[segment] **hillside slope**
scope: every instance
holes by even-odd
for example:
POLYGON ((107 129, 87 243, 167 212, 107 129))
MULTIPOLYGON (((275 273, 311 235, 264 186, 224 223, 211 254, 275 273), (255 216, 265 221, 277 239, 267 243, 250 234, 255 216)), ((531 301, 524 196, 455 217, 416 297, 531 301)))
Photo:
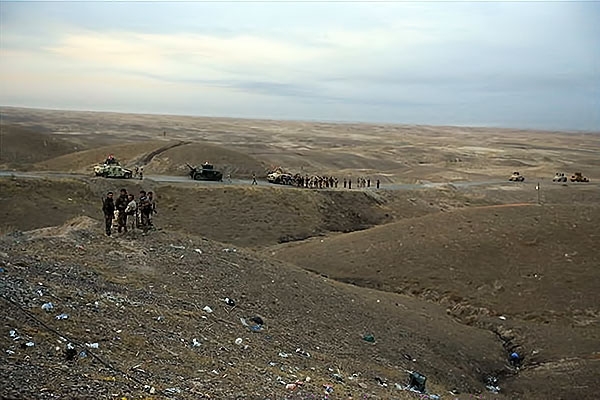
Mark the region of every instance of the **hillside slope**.
POLYGON ((0 366, 3 376, 0 391, 10 397, 37 397, 43 387, 42 399, 56 396, 110 398, 112 393, 118 396, 156 398, 169 394, 181 399, 214 398, 279 398, 322 394, 324 384, 334 387, 333 397, 415 398, 395 388, 394 383, 406 383, 405 369, 416 369, 427 375, 430 391, 442 393, 454 388, 463 393, 477 393, 483 390, 482 376, 505 368, 503 349, 494 334, 455 323, 440 307, 404 296, 350 286, 326 279, 290 265, 262 258, 254 253, 196 237, 166 232, 153 232, 144 236, 133 233, 120 238, 103 238, 100 223, 82 216, 57 227, 0 237, 0 261, 4 269, 0 282, 2 326, 4 334, 0 336, 5 361, 0 366), (240 321, 258 315, 263 319, 263 330, 251 332, 240 321), (305 383, 294 391, 285 388, 284 384, 300 380, 305 383), (66 352, 69 341, 75 346, 74 358, 68 361, 66 352), (41 305, 51 300, 55 308, 49 312, 42 311, 41 305), (365 334, 375 335, 375 345, 362 339, 365 334), (234 298, 235 306, 225 304, 221 299, 234 298), (12 339, 7 333, 12 329, 21 339, 12 339), (98 343, 98 349, 88 348, 84 343, 98 343), (66 320, 55 319, 61 313, 69 314, 66 320), (299 348, 310 356, 299 355, 299 348), (152 386, 157 394, 148 395, 152 386), (386 382, 385 388, 375 379, 386 382), (23 345, 31 340, 33 347, 23 345))

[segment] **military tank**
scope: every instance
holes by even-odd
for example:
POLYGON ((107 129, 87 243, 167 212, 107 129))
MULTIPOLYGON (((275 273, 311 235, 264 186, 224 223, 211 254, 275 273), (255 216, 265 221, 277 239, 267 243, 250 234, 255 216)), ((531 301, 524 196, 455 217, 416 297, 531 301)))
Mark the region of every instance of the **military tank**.
POLYGON ((193 167, 189 164, 186 164, 190 170, 189 174, 192 179, 195 180, 218 181, 222 181, 223 175, 221 171, 216 170, 212 164, 206 162, 199 167, 193 167))
POLYGON ((108 178, 116 178, 129 179, 133 177, 133 171, 123 167, 119 163, 119 162, 111 156, 102 164, 98 165, 94 167, 94 172, 96 176, 108 178))

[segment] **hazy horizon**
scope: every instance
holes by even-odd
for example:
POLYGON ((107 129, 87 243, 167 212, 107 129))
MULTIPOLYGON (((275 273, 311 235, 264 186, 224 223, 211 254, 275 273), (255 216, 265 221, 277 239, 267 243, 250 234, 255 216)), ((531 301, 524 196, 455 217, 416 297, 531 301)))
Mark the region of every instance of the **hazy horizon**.
POLYGON ((556 2, 328 3, 286 3, 74 2, 2 2, 0 46, 0 104, 16 107, 109 112, 307 121, 469 126, 566 131, 600 131, 600 9, 600 3, 556 2))

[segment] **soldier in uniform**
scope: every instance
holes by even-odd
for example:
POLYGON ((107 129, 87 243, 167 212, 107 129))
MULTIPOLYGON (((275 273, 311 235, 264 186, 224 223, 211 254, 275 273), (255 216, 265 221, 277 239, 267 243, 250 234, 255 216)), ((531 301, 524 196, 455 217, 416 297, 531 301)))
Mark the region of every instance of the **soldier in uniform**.
POLYGON ((121 189, 119 198, 116 201, 115 206, 118 212, 119 212, 118 217, 118 233, 122 233, 123 228, 126 233, 127 231, 127 225, 126 227, 127 216, 125 212, 128 202, 128 195, 126 189, 121 189))
POLYGON ((111 236, 112 222, 114 217, 115 205, 113 199, 113 193, 109 191, 105 199, 103 199, 102 211, 103 211, 105 222, 105 231, 107 236, 111 236))

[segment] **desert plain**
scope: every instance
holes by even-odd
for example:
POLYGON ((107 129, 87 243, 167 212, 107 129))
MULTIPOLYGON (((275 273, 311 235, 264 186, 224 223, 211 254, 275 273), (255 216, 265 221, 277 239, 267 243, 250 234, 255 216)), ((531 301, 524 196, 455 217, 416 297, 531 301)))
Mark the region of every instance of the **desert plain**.
POLYGON ((1 107, 0 114, 0 290, 2 301, 0 396, 9 399, 93 398, 98 399, 414 399, 597 399, 600 392, 600 132, 556 132, 492 128, 261 120, 47 110, 1 107), (104 236, 101 200, 107 191, 123 188, 133 193, 151 189, 157 196, 156 230, 104 236), (339 187, 312 189, 269 184, 264 177, 276 165, 296 174, 337 176, 339 187), (92 168, 112 153, 124 167, 144 167, 144 180, 95 177, 92 168), (207 160, 232 178, 221 182, 191 181, 186 163, 198 165, 207 160), (405 391, 409 370, 427 376, 427 394, 405 391), (591 182, 552 182, 555 172, 583 173, 591 182), (344 189, 342 179, 369 178, 371 187, 344 189), (508 355, 516 350, 524 359, 519 369, 508 363, 508 355), (524 183, 507 181, 515 170, 525 177, 524 183), (258 318, 263 325, 243 324, 258 318), (254 173, 259 185, 249 184, 254 173))

